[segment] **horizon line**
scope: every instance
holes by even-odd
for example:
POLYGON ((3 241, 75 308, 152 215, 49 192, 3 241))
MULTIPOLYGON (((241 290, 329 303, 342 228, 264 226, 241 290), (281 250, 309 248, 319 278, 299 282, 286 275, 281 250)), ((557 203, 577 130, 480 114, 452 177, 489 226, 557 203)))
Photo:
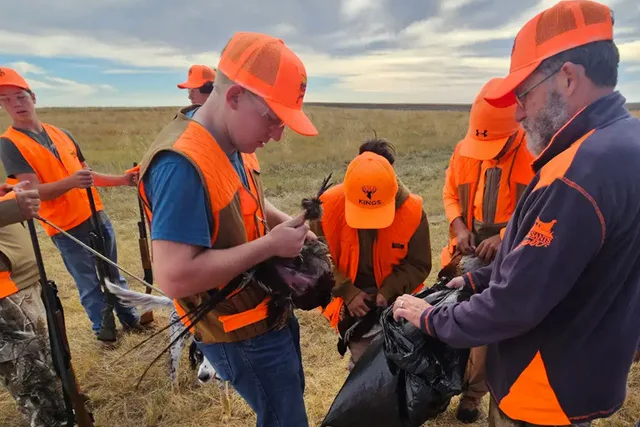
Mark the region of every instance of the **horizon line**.
MULTIPOLYGON (((469 111, 472 104, 468 103, 402 103, 398 102, 378 103, 356 102, 310 102, 304 102, 304 106, 315 107, 341 108, 364 109, 382 109, 418 111, 422 110, 451 111, 469 111)), ((35 107, 39 110, 79 109, 141 109, 164 108, 172 108, 179 109, 189 105, 159 105, 137 106, 120 106, 114 105, 112 106, 55 106, 35 107)), ((629 110, 640 110, 640 102, 627 102, 624 106, 629 110)))

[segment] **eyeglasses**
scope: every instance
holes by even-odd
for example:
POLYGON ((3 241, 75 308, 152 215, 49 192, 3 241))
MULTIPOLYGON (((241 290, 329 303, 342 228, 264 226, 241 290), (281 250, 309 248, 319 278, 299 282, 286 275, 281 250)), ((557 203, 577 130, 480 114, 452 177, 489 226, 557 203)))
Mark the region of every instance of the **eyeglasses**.
POLYGON ((285 126, 284 122, 266 105, 261 100, 259 96, 248 90, 246 91, 255 102, 256 104, 260 104, 265 109, 259 112, 260 116, 266 118, 268 121, 270 126, 274 126, 280 128, 285 126))
POLYGON ((30 95, 26 93, 21 93, 17 95, 8 96, 4 95, 5 96, 0 96, 0 103, 5 103, 14 100, 14 99, 22 103, 22 102, 26 101, 29 97, 30 95))
POLYGON ((524 108, 524 98, 534 89, 559 72, 562 68, 562 66, 555 71, 548 75, 540 81, 522 93, 520 94, 515 94, 517 104, 522 108, 524 108))

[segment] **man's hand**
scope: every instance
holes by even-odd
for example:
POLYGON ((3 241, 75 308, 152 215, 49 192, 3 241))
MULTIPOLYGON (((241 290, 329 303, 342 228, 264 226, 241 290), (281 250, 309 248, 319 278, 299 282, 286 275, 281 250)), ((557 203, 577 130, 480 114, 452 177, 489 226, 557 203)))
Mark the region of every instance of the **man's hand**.
POLYGON ((365 301, 372 301, 372 296, 362 290, 358 295, 351 300, 347 305, 347 308, 352 317, 357 318, 364 317, 368 313, 370 309, 365 301))
POLYGON ((475 251, 476 256, 480 258, 486 265, 492 262, 499 248, 501 243, 501 239, 499 234, 484 240, 480 243, 475 251))
POLYGON ((399 321, 400 318, 404 318, 416 327, 420 329, 420 318, 424 311, 431 306, 425 300, 406 294, 399 297, 393 304, 393 315, 395 321, 399 321))
POLYGON ((88 188, 94 185, 94 181, 93 176, 90 169, 81 169, 76 172, 67 178, 70 182, 73 188, 88 188))
POLYGON ((16 193, 16 200, 21 214, 25 220, 31 219, 38 214, 41 202, 38 190, 25 189, 30 187, 28 182, 21 183, 13 187, 13 189, 16 193))
POLYGON ((454 278, 445 285, 447 287, 451 289, 458 289, 464 287, 465 283, 463 276, 459 276, 454 278))
POLYGON ((377 307, 386 308, 388 307, 388 301, 386 297, 385 297, 381 294, 377 294, 376 299, 376 305, 377 307))
POLYGON ((285 258, 292 258, 298 256, 304 244, 306 236, 309 231, 309 226, 305 224, 304 213, 287 221, 282 222, 272 229, 266 236, 271 242, 270 246, 273 251, 273 256, 277 256, 285 258))
POLYGON ((313 232, 314 231, 309 230, 306 235, 305 238, 305 242, 313 241, 318 239, 317 235, 313 232))
POLYGON ((0 197, 3 197, 12 191, 13 189, 11 185, 4 183, 5 184, 0 185, 0 197))
POLYGON ((129 186, 137 186, 139 177, 139 172, 137 171, 127 171, 123 177, 124 183, 124 185, 129 186))
POLYGON ((456 247, 458 251, 465 255, 470 255, 476 250, 475 245, 475 239, 473 234, 466 226, 463 221, 461 217, 457 217, 452 223, 453 230, 457 240, 456 247))

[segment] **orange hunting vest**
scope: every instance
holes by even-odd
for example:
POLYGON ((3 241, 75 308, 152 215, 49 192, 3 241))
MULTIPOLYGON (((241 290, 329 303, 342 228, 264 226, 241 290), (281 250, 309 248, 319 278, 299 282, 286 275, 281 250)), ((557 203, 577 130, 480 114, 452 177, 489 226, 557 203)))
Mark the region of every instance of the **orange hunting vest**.
MULTIPOLYGON (((11 273, 8 271, 2 271, 0 274, 0 298, 4 298, 8 296, 12 295, 18 292, 19 288, 13 281, 11 278, 11 273)), ((12 198, 15 198, 15 192, 10 192, 0 198, 0 201, 12 198)), ((8 180, 9 185, 13 185, 13 182, 8 180)))
MULTIPOLYGON (((393 270, 394 266, 400 263, 407 255, 409 242, 421 222, 423 209, 421 197, 411 193, 396 211, 393 223, 387 228, 378 230, 373 249, 373 261, 375 280, 378 288, 382 285, 383 281, 393 270)), ((322 227, 330 253, 338 270, 354 283, 358 270, 360 253, 357 229, 348 226, 345 219, 345 201, 344 184, 339 184, 325 192, 321 197, 323 205, 322 227)), ((332 327, 337 328, 340 311, 344 303, 343 299, 335 296, 323 312, 324 316, 330 321, 332 327)))
MULTIPOLYGON (((232 247, 264 236, 266 232, 261 185, 258 180, 259 164, 255 154, 241 154, 250 187, 250 192, 245 188, 233 166, 226 155, 206 129, 195 122, 179 123, 185 119, 181 116, 171 126, 185 127, 182 133, 171 143, 170 137, 158 140, 140 164, 139 194, 144 203, 145 211, 151 224, 153 213, 145 193, 142 176, 156 154, 165 150, 175 151, 186 157, 200 173, 208 198, 214 225, 211 237, 212 249, 222 249, 232 247)), ((266 320, 268 297, 262 296, 256 305, 250 302, 256 293, 240 298, 247 302, 233 304, 229 314, 222 315, 215 309, 213 317, 208 317, 191 328, 188 318, 183 319, 183 323, 192 331, 200 331, 204 342, 218 342, 233 341, 247 338, 244 334, 232 337, 227 334, 266 320), (253 307, 241 307, 241 304, 254 305, 253 307), (205 324, 210 322, 215 323, 214 327, 205 324), (220 324, 222 331, 215 330, 220 324)), ((183 300, 174 300, 176 311, 182 317, 187 311, 185 305, 200 301, 199 296, 183 300)), ((252 291, 243 290, 232 293, 227 299, 227 302, 240 293, 245 294, 252 291)))
MULTIPOLYGON (((513 143, 499 159, 481 160, 461 155, 459 151, 460 145, 456 146, 446 173, 443 195, 445 212, 449 225, 458 216, 462 217, 468 229, 487 235, 503 234, 506 226, 522 194, 534 175, 531 165, 534 159, 526 146, 526 137, 523 130, 519 130, 513 143)), ((441 267, 447 266, 455 250, 456 238, 450 225, 448 244, 441 250, 441 267)))
POLYGON ((10 272, 6 271, 0 273, 0 298, 4 298, 14 294, 18 292, 18 288, 16 284, 12 280, 10 276, 10 272))
MULTIPOLYGON (((53 126, 43 123, 42 125, 56 148, 60 156, 60 161, 46 148, 25 134, 11 127, 1 136, 11 140, 35 172, 41 184, 52 183, 68 177, 83 167, 79 160, 75 144, 64 132, 53 126)), ((79 225, 91 217, 91 211, 86 189, 74 188, 64 194, 52 200, 42 201, 39 215, 66 231, 79 225)), ((97 211, 103 210, 103 205, 99 195, 95 188, 92 188, 93 195, 97 211)), ((40 222, 49 237, 58 234, 57 230, 42 222, 40 222)), ((9 179, 7 183, 18 181, 9 179)))

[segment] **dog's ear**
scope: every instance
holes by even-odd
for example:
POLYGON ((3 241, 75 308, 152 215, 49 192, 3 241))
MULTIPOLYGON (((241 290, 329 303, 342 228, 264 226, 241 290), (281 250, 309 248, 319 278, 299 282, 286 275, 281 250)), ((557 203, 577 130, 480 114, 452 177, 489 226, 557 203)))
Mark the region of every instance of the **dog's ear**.
POLYGON ((192 370, 195 370, 197 366, 201 363, 204 357, 201 351, 197 346, 196 342, 192 340, 189 350, 189 358, 190 366, 192 370))

